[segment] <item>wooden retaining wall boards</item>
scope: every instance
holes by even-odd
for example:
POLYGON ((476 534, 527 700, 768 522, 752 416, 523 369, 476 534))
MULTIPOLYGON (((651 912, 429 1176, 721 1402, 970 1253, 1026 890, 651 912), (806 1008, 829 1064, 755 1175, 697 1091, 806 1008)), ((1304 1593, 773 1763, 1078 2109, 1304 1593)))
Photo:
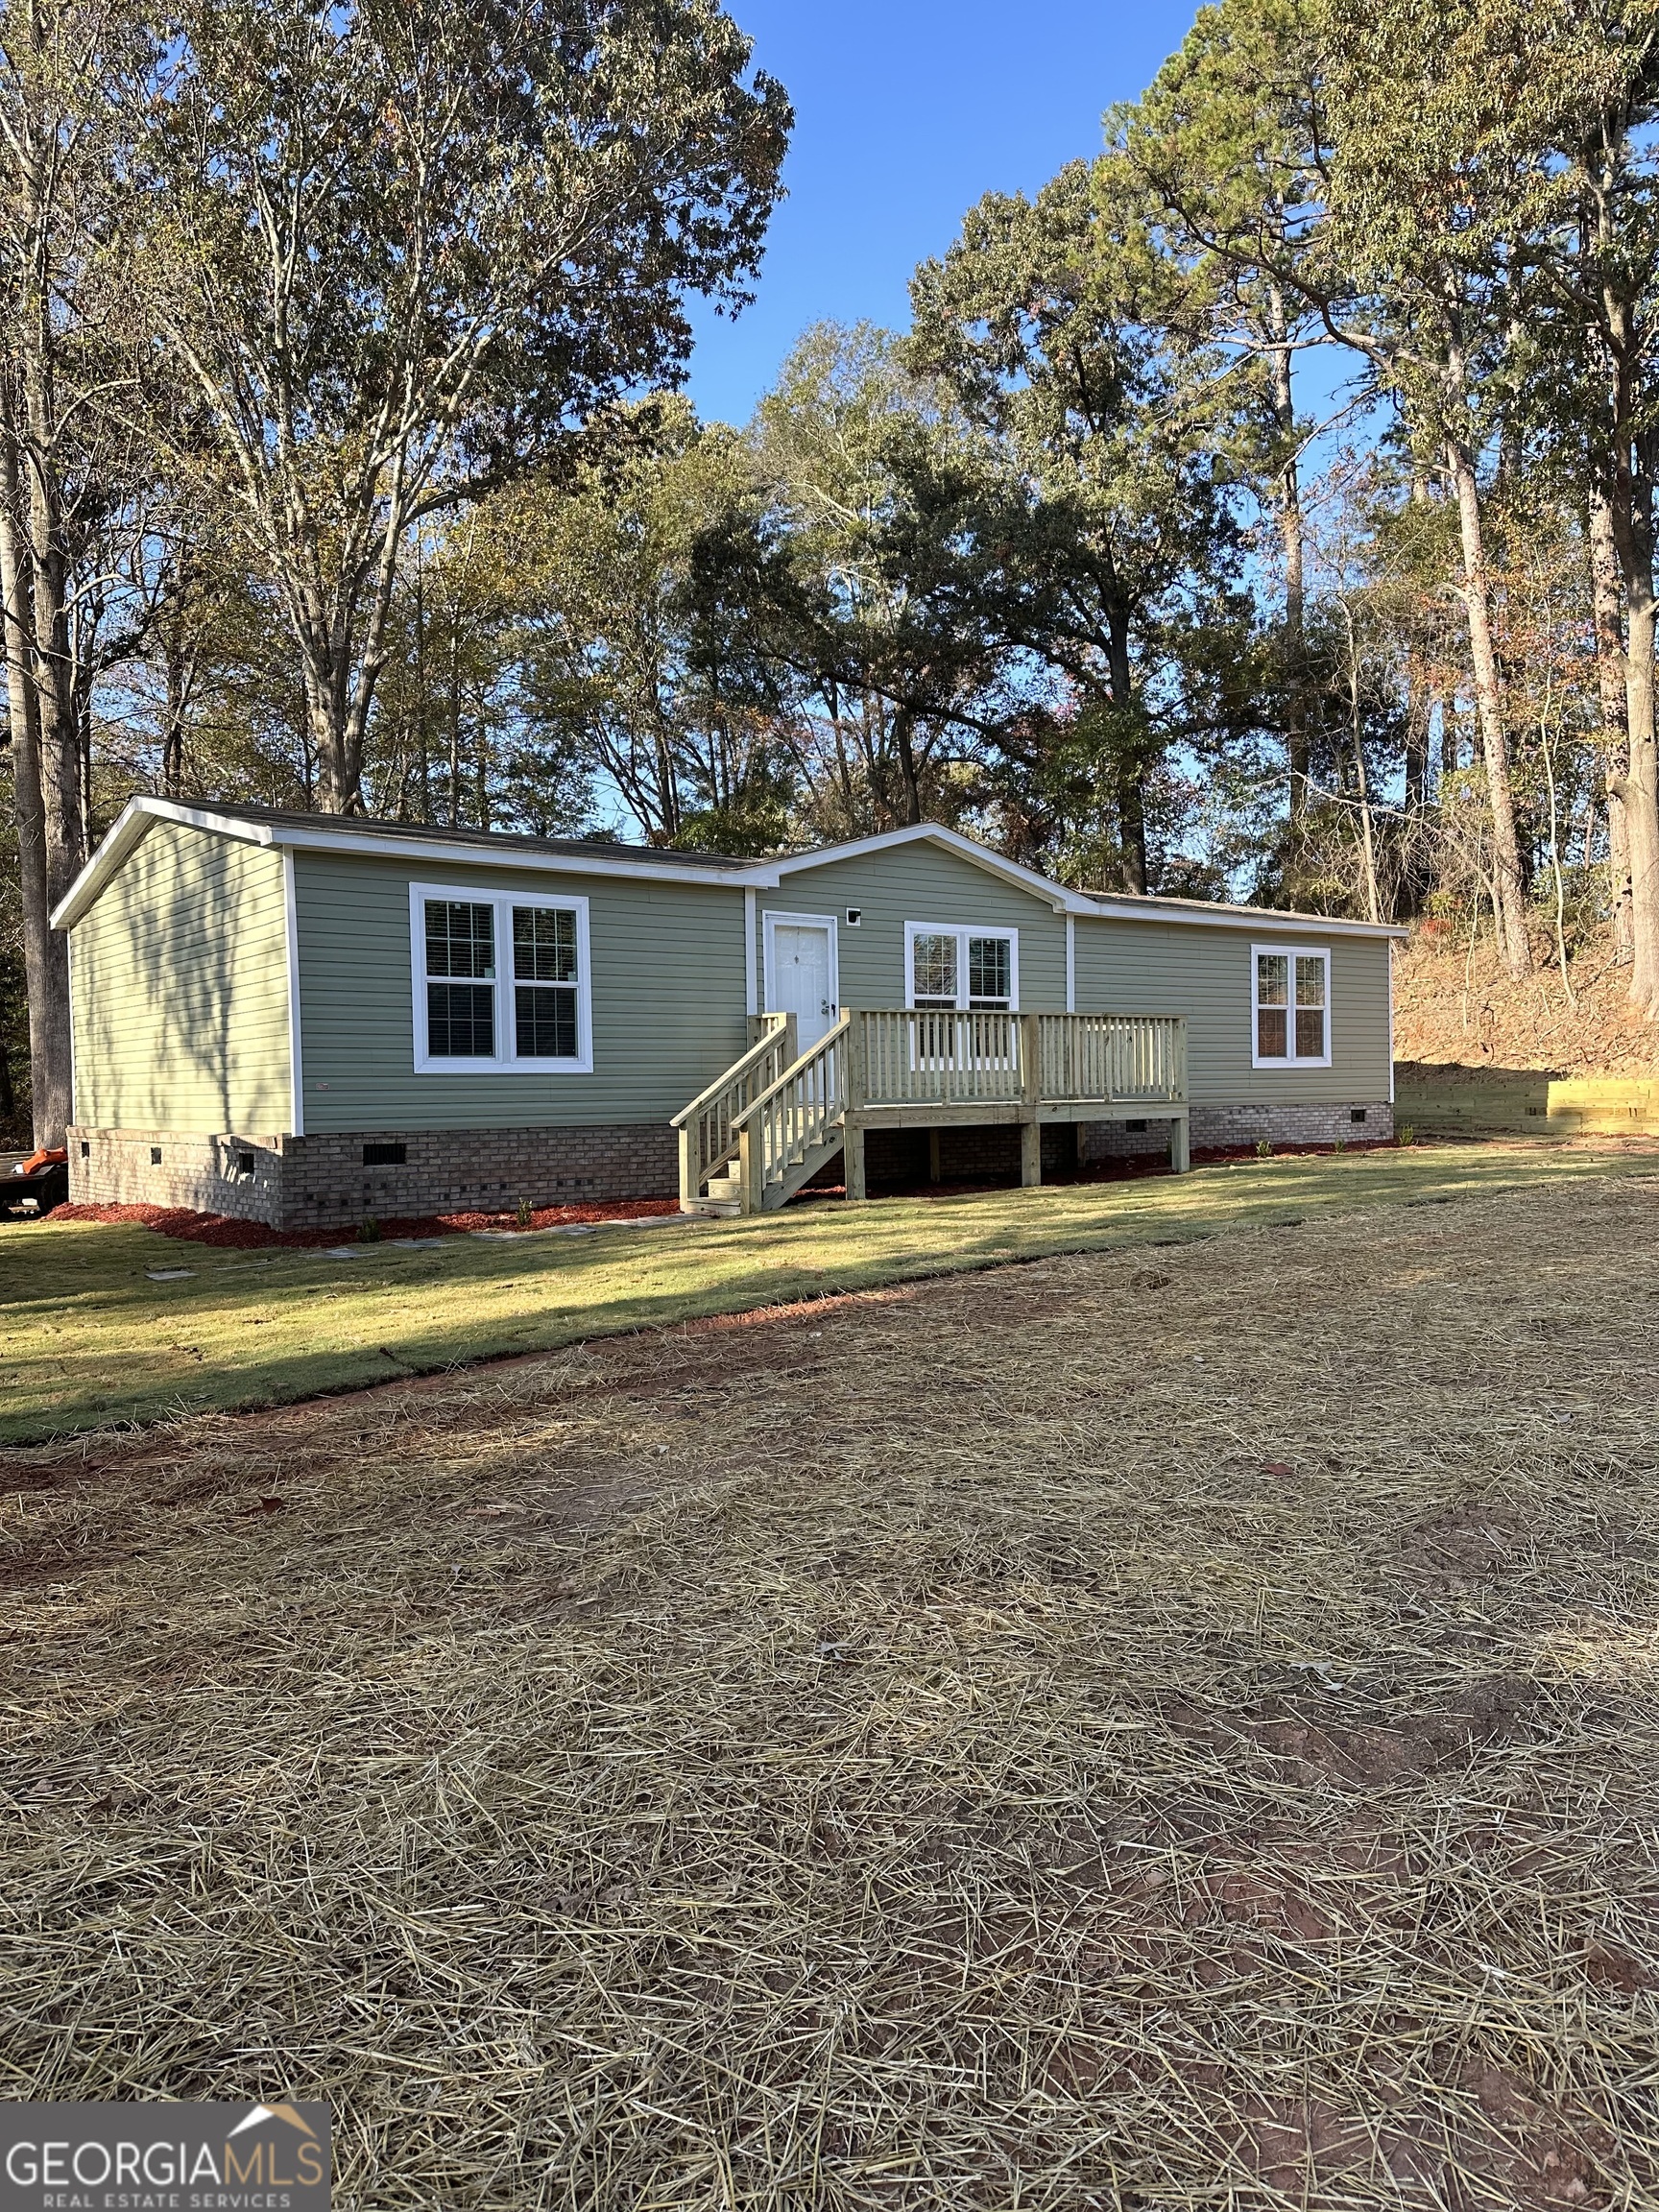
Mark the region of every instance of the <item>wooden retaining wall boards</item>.
POLYGON ((1659 1137, 1659 1077, 1563 1077, 1547 1070, 1442 1068, 1427 1064, 1402 1064, 1396 1069, 1395 1123, 1431 1134, 1623 1134, 1659 1137))

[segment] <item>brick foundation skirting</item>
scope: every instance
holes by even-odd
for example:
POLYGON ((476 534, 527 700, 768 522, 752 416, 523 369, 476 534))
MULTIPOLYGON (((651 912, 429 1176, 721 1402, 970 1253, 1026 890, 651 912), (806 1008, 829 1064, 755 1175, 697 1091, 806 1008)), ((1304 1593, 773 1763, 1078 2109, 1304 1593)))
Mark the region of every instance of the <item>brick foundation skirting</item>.
MULTIPOLYGON (((1192 1149, 1229 1149, 1266 1142, 1274 1144, 1296 1145, 1388 1142, 1394 1134, 1393 1107, 1386 1101, 1355 1101, 1333 1104, 1306 1105, 1256 1105, 1195 1103, 1190 1108, 1190 1140, 1192 1149)), ((1169 1124, 1151 1118, 1150 1109, 1145 1130, 1138 1132, 1122 1122, 1082 1124, 1081 1154, 1084 1161, 1168 1151, 1169 1124)))
POLYGON ((68 1133, 70 1197, 74 1203, 140 1203, 223 1214, 286 1230, 354 1225, 370 1215, 382 1219, 458 1211, 505 1212, 525 1200, 534 1207, 674 1195, 678 1188, 677 1140, 667 1126, 646 1125, 449 1131, 378 1131, 259 1137, 73 1128, 68 1133), (403 1160, 365 1161, 365 1151, 401 1146, 403 1160))
MULTIPOLYGON (((323 1228, 456 1211, 506 1212, 523 1201, 539 1206, 674 1195, 678 1190, 677 1138, 666 1125, 413 1132, 382 1131, 260 1137, 78 1128, 68 1131, 70 1196, 74 1203, 140 1203, 229 1215, 282 1229, 323 1228), (365 1161, 365 1151, 401 1146, 402 1161, 365 1161)), ((1393 1110, 1386 1102, 1310 1106, 1193 1105, 1190 1118, 1192 1148, 1387 1141, 1393 1134, 1393 1110)), ((1149 1116, 1142 1132, 1119 1122, 1045 1125, 1042 1133, 1044 1176, 1062 1173, 1077 1162, 1169 1150, 1169 1122, 1149 1116)), ((1020 1130, 1012 1124, 941 1128, 938 1171, 945 1181, 1020 1174, 1020 1130)), ((906 1128, 867 1133, 867 1177, 871 1188, 926 1182, 929 1172, 929 1131, 906 1128)), ((837 1158, 818 1180, 838 1184, 844 1172, 837 1158)))

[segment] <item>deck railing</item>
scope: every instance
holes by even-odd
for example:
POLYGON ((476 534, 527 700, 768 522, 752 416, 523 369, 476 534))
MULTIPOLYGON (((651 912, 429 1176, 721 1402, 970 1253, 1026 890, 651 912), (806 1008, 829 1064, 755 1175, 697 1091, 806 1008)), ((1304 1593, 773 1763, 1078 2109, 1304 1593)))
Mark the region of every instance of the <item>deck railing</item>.
POLYGON ((670 1122, 679 1134, 681 1204, 685 1205, 705 1194, 710 1179, 725 1170, 738 1154, 739 1142, 734 1126, 736 1118, 764 1092, 770 1089, 798 1057, 796 1016, 776 1014, 756 1018, 762 1031, 741 1057, 670 1122))
POLYGON ((1177 1018, 1076 1014, 1038 1016, 1040 1096, 1051 1101, 1179 1102, 1186 1098, 1185 1022, 1177 1018))
POLYGON ((1156 1102, 1180 1103, 1186 1096, 1185 1024, 1177 1018, 907 1009, 855 1013, 854 1105, 884 1108, 939 1105, 1156 1102))
POLYGON ((849 1194, 863 1194, 863 1132, 870 1127, 1014 1120, 1022 1125, 1022 1175, 1040 1179, 1040 1124, 1046 1120, 1089 1120, 1091 1108, 1169 1108, 1175 1165, 1186 1165, 1186 1024, 1178 1018, 920 1008, 845 1012, 819 1044, 796 1057, 796 1017, 771 1016, 772 1026, 732 1069, 679 1116, 682 1203, 691 1205, 709 1195, 709 1182, 737 1160, 736 1193, 744 1213, 780 1204, 835 1150, 846 1148, 849 1194))

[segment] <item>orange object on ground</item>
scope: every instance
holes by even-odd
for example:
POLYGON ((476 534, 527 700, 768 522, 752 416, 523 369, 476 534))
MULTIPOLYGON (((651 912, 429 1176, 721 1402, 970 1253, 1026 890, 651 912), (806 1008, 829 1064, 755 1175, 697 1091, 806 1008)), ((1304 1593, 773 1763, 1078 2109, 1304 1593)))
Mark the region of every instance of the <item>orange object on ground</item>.
POLYGON ((29 1174, 46 1166, 65 1163, 67 1159, 66 1148, 39 1148, 13 1168, 12 1172, 21 1175, 29 1174))

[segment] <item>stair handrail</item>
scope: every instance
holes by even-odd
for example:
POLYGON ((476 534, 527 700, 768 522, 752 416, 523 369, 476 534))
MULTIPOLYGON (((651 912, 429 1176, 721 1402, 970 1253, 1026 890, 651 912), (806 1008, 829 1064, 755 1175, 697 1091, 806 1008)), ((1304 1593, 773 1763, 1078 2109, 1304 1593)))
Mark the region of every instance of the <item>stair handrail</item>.
POLYGON ((783 1012, 758 1017, 763 1031, 736 1061, 674 1118, 669 1124, 679 1134, 681 1206, 692 1206, 705 1195, 709 1181, 736 1156, 741 1142, 733 1126, 732 1112, 742 1108, 752 1088, 776 1074, 780 1055, 787 1062, 795 1041, 794 1017, 783 1012))
POLYGON ((745 1075, 757 1062, 775 1049, 779 1039, 787 1026, 788 1015, 779 1013, 757 1018, 770 1025, 768 1030, 701 1094, 671 1118, 669 1126, 678 1129, 685 1125, 695 1114, 717 1099, 720 1094, 745 1075))
POLYGON ((761 1093, 731 1120, 733 1131, 740 1131, 755 1115, 767 1105, 814 1060, 827 1054, 838 1039, 849 1033, 853 1018, 851 1014, 844 1012, 830 1031, 813 1046, 799 1056, 774 1082, 769 1088, 761 1093))
POLYGON ((742 1210, 746 1214, 762 1211, 768 1189, 788 1190, 791 1166, 805 1163, 845 1115, 852 1014, 844 1012, 814 1046, 799 1056, 778 1079, 732 1119, 732 1130, 737 1140, 742 1210))

